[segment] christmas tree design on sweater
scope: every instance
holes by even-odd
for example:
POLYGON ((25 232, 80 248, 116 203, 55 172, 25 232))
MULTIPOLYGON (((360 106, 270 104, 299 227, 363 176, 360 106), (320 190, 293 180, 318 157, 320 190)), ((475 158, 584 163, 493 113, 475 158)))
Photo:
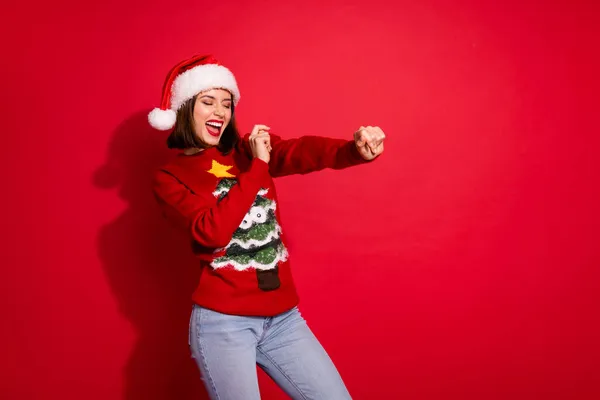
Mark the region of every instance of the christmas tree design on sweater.
MULTIPOLYGON (((239 271, 244 271, 250 269, 256 269, 259 288, 263 290, 273 290, 278 288, 280 284, 278 276, 278 263, 287 260, 288 255, 287 250, 281 240, 281 228, 276 218, 276 202, 267 197, 268 189, 263 188, 259 191, 253 204, 227 246, 216 250, 217 255, 210 265, 216 269, 230 266, 239 271)), ((237 179, 225 178, 219 181, 213 194, 219 202, 225 197, 231 188, 237 183, 237 179)))

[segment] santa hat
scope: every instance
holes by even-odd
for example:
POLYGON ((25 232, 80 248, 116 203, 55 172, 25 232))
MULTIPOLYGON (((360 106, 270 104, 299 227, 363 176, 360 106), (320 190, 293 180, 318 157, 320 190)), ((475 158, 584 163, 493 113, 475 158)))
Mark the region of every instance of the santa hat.
POLYGON ((148 120, 151 126, 159 130, 169 130, 175 126, 177 110, 188 100, 203 91, 218 88, 228 90, 232 95, 234 106, 238 103, 241 96, 234 76, 230 70, 219 64, 213 56, 195 56, 176 65, 169 73, 163 87, 161 105, 150 112, 148 116, 148 120))

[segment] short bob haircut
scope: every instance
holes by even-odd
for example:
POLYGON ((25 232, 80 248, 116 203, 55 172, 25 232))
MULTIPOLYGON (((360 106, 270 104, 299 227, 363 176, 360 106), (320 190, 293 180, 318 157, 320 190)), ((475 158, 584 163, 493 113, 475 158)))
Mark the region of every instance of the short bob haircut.
MULTIPOLYGON (((205 149, 209 147, 195 134, 193 113, 197 96, 197 95, 188 100, 179 108, 174 129, 167 139, 167 146, 171 149, 177 149, 198 148, 205 149)), ((232 103, 231 110, 232 114, 231 119, 224 131, 217 147, 220 151, 226 154, 230 152, 236 145, 240 139, 239 131, 238 131, 235 120, 234 106, 232 103)))

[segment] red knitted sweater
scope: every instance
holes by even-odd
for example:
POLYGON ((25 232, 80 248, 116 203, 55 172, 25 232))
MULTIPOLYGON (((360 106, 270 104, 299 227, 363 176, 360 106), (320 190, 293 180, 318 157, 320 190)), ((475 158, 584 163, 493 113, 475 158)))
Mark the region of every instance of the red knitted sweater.
POLYGON ((309 136, 287 140, 271 135, 272 152, 269 164, 252 157, 247 136, 228 154, 223 154, 216 148, 210 148, 194 155, 179 154, 174 160, 157 171, 153 186, 154 192, 165 215, 190 233, 193 250, 200 260, 201 272, 199 283, 192 297, 198 305, 227 314, 255 316, 273 316, 288 310, 299 302, 292 278, 284 234, 281 227, 273 178, 293 174, 303 174, 328 168, 339 169, 367 162, 359 154, 353 141, 309 136))

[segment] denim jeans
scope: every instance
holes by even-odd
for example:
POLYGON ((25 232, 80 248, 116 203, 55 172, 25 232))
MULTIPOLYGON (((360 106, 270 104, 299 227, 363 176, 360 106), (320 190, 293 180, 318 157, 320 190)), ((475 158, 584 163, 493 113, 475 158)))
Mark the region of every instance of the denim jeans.
POLYGON ((201 373, 206 388, 212 400, 253 400, 260 399, 256 367, 257 363, 292 399, 311 399, 341 400, 351 398, 337 370, 329 357, 309 328, 296 307, 288 311, 273 317, 253 317, 228 315, 194 305, 190 321, 190 347, 201 373))

